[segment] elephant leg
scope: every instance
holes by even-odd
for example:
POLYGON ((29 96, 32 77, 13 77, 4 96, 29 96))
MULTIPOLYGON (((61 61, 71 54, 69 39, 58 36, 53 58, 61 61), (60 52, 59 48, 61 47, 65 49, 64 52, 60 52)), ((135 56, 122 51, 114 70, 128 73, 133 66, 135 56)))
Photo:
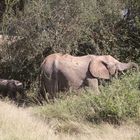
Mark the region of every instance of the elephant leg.
POLYGON ((0 94, 1 98, 5 98, 7 95, 8 91, 1 91, 0 94))
POLYGON ((15 83, 11 82, 10 81, 7 85, 8 90, 8 94, 7 92, 9 98, 15 100, 16 102, 17 91, 15 83))
POLYGON ((87 80, 88 86, 92 88, 98 95, 100 91, 99 90, 99 86, 98 88, 99 83, 98 85, 98 79, 94 78, 90 79, 92 78, 88 78, 87 80))
POLYGON ((23 88, 18 88, 17 86, 17 91, 20 95, 23 100, 26 98, 25 92, 23 88))
POLYGON ((16 91, 8 91, 8 97, 13 100, 16 101, 16 93, 17 95, 16 91))
POLYGON ((57 97, 58 87, 58 82, 54 79, 53 78, 50 82, 49 80, 47 84, 46 82, 47 88, 48 86, 47 90, 48 94, 48 98, 49 100, 53 100, 57 97))

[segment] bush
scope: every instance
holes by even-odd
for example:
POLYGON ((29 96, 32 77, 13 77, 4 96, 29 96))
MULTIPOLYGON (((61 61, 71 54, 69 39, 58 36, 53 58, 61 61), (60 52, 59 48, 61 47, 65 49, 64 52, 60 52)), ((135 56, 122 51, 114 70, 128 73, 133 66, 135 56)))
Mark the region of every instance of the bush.
POLYGON ((92 0, 77 0, 73 1, 63 0, 52 0, 47 1, 41 0, 26 0, 24 4, 24 9, 21 11, 16 10, 16 15, 12 7, 19 1, 15 0, 16 1, 8 1, 1 25, 1 30, 4 34, 13 35, 24 38, 23 40, 18 41, 14 44, 2 47, 0 51, 0 64, 1 68, 0 73, 1 77, 6 78, 11 78, 20 80, 24 82, 28 85, 32 82, 36 80, 39 71, 39 67, 44 57, 51 53, 57 52, 68 53, 74 55, 97 54, 110 54, 116 58, 123 61, 133 60, 134 61, 140 62, 139 41, 140 26, 139 7, 139 1, 137 0, 131 2, 126 0, 122 2, 123 1, 117 0, 106 0, 102 1, 92 0), (125 9, 130 9, 130 14, 125 18, 120 14, 120 10, 125 9))
POLYGON ((129 75, 123 76, 121 80, 113 80, 113 84, 103 87, 101 87, 101 94, 97 96, 91 91, 86 92, 84 91, 78 94, 78 96, 76 95, 71 95, 66 97, 62 100, 58 100, 54 103, 52 104, 48 104, 40 107, 36 107, 36 109, 34 109, 35 114, 37 114, 42 117, 48 119, 52 119, 54 118, 65 121, 69 120, 76 121, 86 121, 96 123, 102 122, 103 121, 115 124, 119 124, 124 121, 131 119, 135 121, 140 117, 140 92, 139 87, 138 89, 140 83, 139 78, 140 80, 140 75, 136 74, 131 74, 129 75))

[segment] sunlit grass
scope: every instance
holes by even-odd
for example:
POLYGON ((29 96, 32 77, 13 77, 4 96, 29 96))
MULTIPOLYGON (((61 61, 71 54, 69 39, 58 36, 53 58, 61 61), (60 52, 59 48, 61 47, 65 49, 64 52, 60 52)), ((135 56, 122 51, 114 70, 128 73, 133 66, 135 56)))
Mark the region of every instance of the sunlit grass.
POLYGON ((124 121, 131 119, 137 120, 140 116, 140 94, 139 85, 140 75, 138 74, 129 74, 125 76, 120 77, 122 78, 113 80, 111 84, 104 87, 101 87, 101 91, 100 95, 97 96, 92 90, 86 91, 83 90, 82 92, 76 95, 70 95, 62 99, 59 99, 54 102, 56 103, 51 104, 47 104, 43 106, 35 107, 34 110, 35 114, 39 115, 39 116, 47 119, 51 118, 55 118, 66 121, 68 120, 77 121, 86 121, 96 123, 104 121, 106 121, 110 123, 119 124, 124 121))
POLYGON ((69 121, 66 123, 57 123, 59 122, 57 119, 48 124, 46 121, 40 120, 31 114, 28 109, 18 108, 14 105, 10 103, 0 102, 0 140, 78 140, 89 140, 87 139, 98 140, 136 140, 140 138, 140 131, 139 126, 138 126, 134 124, 129 124, 116 127, 113 126, 108 124, 95 125, 91 126, 87 124, 69 121), (56 124, 60 126, 62 131, 59 131, 59 133, 56 133, 56 124), (70 131, 74 131, 76 133, 74 133, 70 131))

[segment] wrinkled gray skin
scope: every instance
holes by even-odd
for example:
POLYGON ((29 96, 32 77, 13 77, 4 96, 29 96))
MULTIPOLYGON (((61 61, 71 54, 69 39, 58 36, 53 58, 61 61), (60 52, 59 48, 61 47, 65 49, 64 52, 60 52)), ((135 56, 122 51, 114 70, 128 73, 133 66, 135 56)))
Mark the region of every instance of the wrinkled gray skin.
POLYGON ((21 94, 22 97, 24 97, 24 90, 23 85, 20 81, 14 80, 12 80, 0 79, 0 93, 1 97, 6 97, 7 95, 10 99, 15 100, 16 100, 17 91, 20 95, 21 94))
POLYGON ((137 64, 132 62, 126 63, 122 63, 117 60, 111 56, 109 55, 95 56, 97 55, 88 55, 79 57, 73 56, 66 54, 64 55, 58 53, 47 56, 41 65, 40 84, 40 92, 39 94, 41 98, 43 97, 47 102, 48 98, 52 99, 56 97, 56 93, 61 91, 65 91, 69 89, 78 89, 82 87, 88 86, 94 89, 97 93, 99 92, 98 85, 99 79, 103 79, 107 80, 112 79, 110 78, 114 76, 117 77, 119 72, 124 73, 122 72, 126 70, 135 67, 138 71, 138 66, 137 64), (46 97, 47 92, 48 93, 48 97, 46 97))

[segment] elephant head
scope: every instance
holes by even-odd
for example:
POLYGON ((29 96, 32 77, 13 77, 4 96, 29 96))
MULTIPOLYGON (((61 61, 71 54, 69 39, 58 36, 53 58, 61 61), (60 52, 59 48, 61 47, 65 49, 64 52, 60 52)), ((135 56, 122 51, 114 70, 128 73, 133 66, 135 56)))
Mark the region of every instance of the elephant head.
POLYGON ((15 80, 11 80, 11 82, 13 82, 16 86, 16 88, 19 93, 23 93, 24 91, 23 83, 19 82, 21 81, 15 80))
POLYGON ((11 100, 12 99, 16 100, 17 91, 23 98, 24 96, 24 90, 23 85, 20 81, 14 80, 12 80, 0 79, 0 94, 4 97, 8 96, 11 100))
POLYGON ((132 62, 126 63, 122 63, 117 60, 111 56, 97 56, 96 58, 92 59, 89 66, 89 70, 94 77, 97 77, 103 79, 110 79, 111 76, 119 77, 118 76, 119 71, 121 73, 123 73, 123 71, 133 68, 136 68, 136 71, 139 71, 139 67, 136 63, 132 62))

